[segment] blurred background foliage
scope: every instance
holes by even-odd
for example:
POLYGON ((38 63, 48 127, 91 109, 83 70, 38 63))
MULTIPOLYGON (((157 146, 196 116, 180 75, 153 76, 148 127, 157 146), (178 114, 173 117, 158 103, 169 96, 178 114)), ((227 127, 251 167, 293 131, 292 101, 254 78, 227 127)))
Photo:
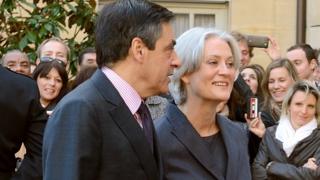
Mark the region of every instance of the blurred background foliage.
POLYGON ((2 0, 0 8, 0 57, 9 50, 14 49, 19 49, 27 54, 33 63, 37 59, 36 50, 43 40, 54 36, 62 38, 69 45, 71 52, 71 56, 69 61, 71 74, 75 75, 77 64, 77 56, 81 50, 87 47, 94 46, 94 27, 97 15, 95 10, 96 6, 96 0, 36 0, 2 0))

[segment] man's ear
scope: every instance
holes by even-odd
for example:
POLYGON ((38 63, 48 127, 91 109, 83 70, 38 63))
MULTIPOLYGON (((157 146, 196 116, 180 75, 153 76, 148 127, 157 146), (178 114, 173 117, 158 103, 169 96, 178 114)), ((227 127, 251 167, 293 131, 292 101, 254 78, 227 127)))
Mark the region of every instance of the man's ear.
POLYGON ((317 65, 316 59, 312 59, 310 62, 311 69, 314 71, 316 69, 317 65))
POLYGON ((131 48, 132 54, 136 60, 137 59, 138 61, 142 61, 144 58, 146 51, 146 47, 141 38, 137 37, 133 38, 133 39, 131 43, 131 48))

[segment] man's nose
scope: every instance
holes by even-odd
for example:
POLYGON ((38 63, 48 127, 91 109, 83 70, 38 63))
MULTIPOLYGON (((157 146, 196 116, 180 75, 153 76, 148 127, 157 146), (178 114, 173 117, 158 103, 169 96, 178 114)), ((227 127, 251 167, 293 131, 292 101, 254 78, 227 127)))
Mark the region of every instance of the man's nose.
POLYGON ((171 65, 174 66, 176 68, 181 66, 181 61, 177 55, 175 51, 174 50, 172 54, 172 58, 171 65))
POLYGON ((18 63, 14 68, 16 72, 22 72, 22 68, 18 63))

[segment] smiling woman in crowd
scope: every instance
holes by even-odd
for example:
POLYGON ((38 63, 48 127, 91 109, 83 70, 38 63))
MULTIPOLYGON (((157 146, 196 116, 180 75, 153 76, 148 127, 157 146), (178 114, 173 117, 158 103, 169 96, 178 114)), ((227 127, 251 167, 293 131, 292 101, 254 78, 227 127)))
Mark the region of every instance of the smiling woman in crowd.
POLYGON ((264 96, 264 101, 261 113, 261 117, 266 127, 272 126, 276 124, 280 117, 281 111, 281 105, 284 98, 289 89, 293 83, 299 79, 294 66, 288 59, 280 59, 271 62, 268 66, 264 77, 262 81, 262 89, 264 96))
POLYGON ((33 79, 35 79, 37 83, 39 89, 40 95, 40 102, 42 106, 46 109, 49 116, 58 102, 67 92, 68 75, 65 69, 64 63, 60 62, 57 60, 53 60, 51 61, 41 62, 36 68, 33 73, 33 79))

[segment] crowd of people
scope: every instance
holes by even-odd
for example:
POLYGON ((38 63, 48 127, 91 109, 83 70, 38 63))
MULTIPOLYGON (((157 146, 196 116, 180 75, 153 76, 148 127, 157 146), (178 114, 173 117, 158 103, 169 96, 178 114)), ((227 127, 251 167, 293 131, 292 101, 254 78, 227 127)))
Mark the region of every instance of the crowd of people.
POLYGON ((269 36, 269 45, 264 51, 270 56, 270 62, 265 69, 260 65, 251 63, 253 47, 248 43, 246 35, 235 31, 227 32, 212 28, 195 27, 188 30, 175 39, 172 24, 175 15, 164 7, 146 0, 121 0, 105 5, 99 13, 95 29, 95 48, 89 47, 83 50, 78 57, 78 73, 74 78, 69 78, 70 49, 64 41, 56 36, 43 41, 37 50, 37 58, 34 64, 30 62, 27 55, 19 50, 11 50, 2 56, 0 70, 0 130, 0 180, 17 179, 44 180, 101 179, 147 179, 151 180, 170 179, 197 179, 258 180, 273 179, 316 180, 320 178, 320 71, 317 51, 307 44, 296 44, 288 48, 285 56, 281 56, 279 47, 273 38, 269 36), (251 102, 254 97, 258 112, 252 117, 251 102), (23 150, 22 162, 18 164, 16 152, 23 150))

